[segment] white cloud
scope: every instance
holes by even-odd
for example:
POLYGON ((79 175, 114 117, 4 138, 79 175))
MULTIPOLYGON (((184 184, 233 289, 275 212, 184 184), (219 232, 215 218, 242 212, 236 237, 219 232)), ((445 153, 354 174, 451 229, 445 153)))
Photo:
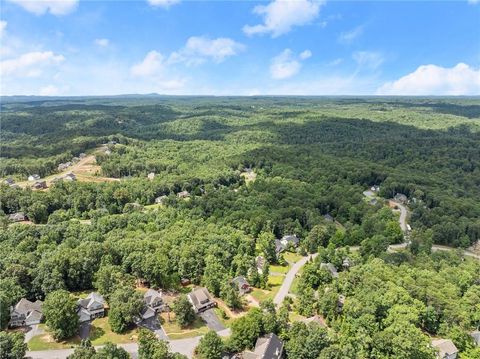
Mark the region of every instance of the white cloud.
POLYGON ((342 32, 339 36, 338 38, 339 42, 343 43, 348 44, 350 43, 361 35, 362 35, 364 28, 363 26, 359 26, 347 32, 342 32))
POLYGON ((147 0, 150 5, 157 7, 169 8, 171 6, 180 3, 181 0, 147 0))
POLYGON ((131 74, 135 76, 144 77, 154 75, 159 73, 163 66, 163 62, 164 58, 163 55, 158 52, 153 50, 148 53, 142 62, 136 64, 131 67, 131 74))
POLYGON ((107 47, 109 44, 109 39, 103 38, 98 38, 100 39, 95 39, 94 42, 97 46, 103 47, 107 47))
POLYGON ((337 66, 343 62, 343 59, 341 58, 337 58, 333 60, 328 63, 327 62, 327 66, 337 66))
POLYGON ((480 3, 480 0, 468 0, 468 3, 474 5, 480 3))
POLYGON ((302 65, 300 60, 305 60, 311 56, 311 51, 307 50, 303 51, 297 58, 290 49, 286 49, 277 56, 273 58, 270 67, 270 74, 273 79, 284 79, 289 78, 297 74, 301 70, 302 65))
POLYGON ((313 21, 318 16, 321 6, 326 2, 322 0, 274 0, 267 5, 259 5, 254 8, 253 12, 258 15, 263 16, 264 24, 250 25, 245 25, 242 30, 248 35, 271 33, 271 37, 277 37, 290 31, 295 26, 300 26, 305 25, 313 21))
POLYGON ((59 89, 53 85, 49 85, 40 89, 39 94, 41 96, 52 96, 59 95, 60 93, 59 89))
POLYGON ((3 76, 16 75, 31 77, 41 75, 41 68, 45 66, 58 64, 64 61, 66 59, 61 55, 57 55, 50 51, 45 51, 43 52, 32 52, 26 53, 17 58, 0 61, 0 70, 3 76))
POLYGON ((6 21, 0 20, 0 36, 3 36, 6 31, 7 23, 6 21))
POLYGON ((37 15, 42 15, 48 12, 54 15, 60 16, 68 14, 72 12, 77 8, 79 0, 7 0, 13 3, 17 4, 26 10, 37 15))
POLYGON ((352 56, 359 66, 363 68, 367 68, 373 70, 377 69, 384 61, 384 58, 382 54, 378 52, 366 51, 357 51, 359 52, 354 52, 352 56))
POLYGON ((310 50, 306 50, 299 54, 300 59, 304 60, 310 58, 312 56, 312 52, 310 50))
POLYGON ((464 63, 460 63, 451 68, 447 68, 431 64, 419 66, 415 71, 395 81, 385 83, 377 91, 378 94, 387 95, 480 95, 480 68, 476 69, 464 63))
POLYGON ((210 39, 201 35, 200 37, 190 37, 184 47, 178 51, 171 54, 169 58, 169 63, 173 63, 184 62, 188 65, 192 65, 199 64, 208 59, 210 59, 217 63, 224 61, 228 57, 236 55, 245 49, 245 46, 229 38, 224 38, 210 39))

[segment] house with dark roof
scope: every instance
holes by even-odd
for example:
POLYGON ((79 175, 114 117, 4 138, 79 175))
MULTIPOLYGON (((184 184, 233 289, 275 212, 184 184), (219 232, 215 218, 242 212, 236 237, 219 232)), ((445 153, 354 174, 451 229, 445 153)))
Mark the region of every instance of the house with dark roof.
POLYGON ((215 307, 217 304, 213 299, 207 289, 203 287, 195 288, 191 293, 189 293, 187 297, 192 305, 195 312, 199 313, 211 308, 215 307))
POLYGON ((336 267, 331 263, 324 263, 322 262, 320 266, 320 269, 322 269, 326 270, 330 272, 333 278, 338 278, 339 276, 336 267))
POLYGON ((232 280, 232 284, 234 284, 238 290, 241 296, 251 291, 251 288, 249 284, 244 276, 237 276, 232 280))
POLYGON ((143 303, 144 301, 144 307, 141 313, 141 319, 144 320, 154 317, 158 312, 162 311, 164 303, 161 292, 153 289, 148 289, 144 294, 143 303))
POLYGON ((301 240, 295 235, 286 235, 279 239, 275 239, 275 249, 278 256, 281 252, 282 252, 290 248, 296 248, 301 240))
POLYGON ((432 343, 433 348, 437 351, 437 358, 442 359, 456 359, 458 355, 458 350, 454 344, 450 339, 436 339, 438 340, 433 340, 432 343))
POLYGON ((68 173, 64 176, 64 179, 67 181, 76 181, 77 179, 75 174, 71 172, 70 172, 68 173))
POLYGON ((12 178, 8 178, 4 180, 4 183, 10 186, 16 183, 15 182, 12 178))
POLYGON ((401 193, 396 193, 394 197, 394 200, 401 203, 405 203, 409 200, 408 199, 406 195, 401 193))
POLYGON ((39 324, 43 318, 42 310, 42 306, 43 302, 38 300, 32 302, 24 298, 22 298, 15 306, 10 308, 10 316, 9 327, 16 327, 29 326, 39 324))
POLYGON ((246 359, 278 359, 283 358, 283 354, 284 344, 276 334, 271 333, 267 335, 259 338, 258 338, 256 342, 255 347, 253 351, 245 351, 241 354, 241 358, 246 359))
POLYGON ((323 216, 326 221, 330 222, 334 222, 334 217, 327 213, 328 214, 326 214, 323 216))
POLYGON ((91 292, 87 297, 83 299, 79 299, 77 302, 77 314, 79 317, 79 322, 84 322, 92 320, 96 318, 103 317, 105 313, 105 308, 104 310, 105 302, 103 296, 96 292, 91 292))
POLYGON ((10 214, 8 217, 9 220, 13 222, 18 222, 25 221, 26 219, 26 217, 24 213, 22 212, 15 212, 17 213, 10 214))
POLYGON ((32 186, 32 188, 37 189, 46 189, 47 187, 46 181, 36 181, 32 186))

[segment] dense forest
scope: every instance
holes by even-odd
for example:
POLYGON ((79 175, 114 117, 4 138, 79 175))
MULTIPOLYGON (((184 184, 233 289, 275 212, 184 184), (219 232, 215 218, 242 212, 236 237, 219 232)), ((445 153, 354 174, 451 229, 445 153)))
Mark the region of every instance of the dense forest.
MULTIPOLYGON (((282 328, 280 318, 274 329, 287 341, 287 358, 307 358, 295 344, 295 336, 321 336, 323 344, 312 358, 432 358, 425 345, 429 336, 449 336, 465 354, 470 349, 464 334, 480 326, 480 266, 478 261, 464 259, 457 253, 430 253, 432 243, 466 248, 480 240, 480 103, 477 99, 423 98, 236 98, 115 97, 41 99, 13 98, 2 101, 0 178, 23 183, 30 174, 55 175, 58 165, 82 153, 94 155, 102 176, 116 181, 59 181, 42 191, 1 183, 0 188, 0 295, 2 326, 6 325, 9 307, 21 298, 42 299, 57 290, 77 291, 95 289, 112 296, 113 287, 141 279, 157 288, 178 290, 181 278, 207 287, 213 295, 229 301, 225 283, 240 274, 257 287, 265 287, 267 279, 255 271, 255 257, 261 253, 272 266, 284 260, 275 256, 274 239, 293 233, 301 238, 299 254, 320 252, 316 260, 306 265, 298 284, 297 312, 305 316, 322 314, 335 336, 304 327, 282 328), (398 193, 407 195, 412 229, 410 250, 394 254, 386 252, 388 245, 404 241, 397 216, 380 200, 372 205, 361 192, 372 186, 379 186, 379 198, 386 200, 398 193), (336 263, 338 268, 347 256, 357 264, 334 281, 319 268, 322 261, 336 263), (8 215, 22 211, 33 225, 10 224, 8 215), (335 309, 339 294, 348 298, 341 313, 335 309), (190 192, 188 201, 177 196, 181 190, 190 192), (394 339, 399 332, 407 342, 403 346, 394 339), (348 247, 360 246, 359 252, 349 253, 348 247), (159 196, 165 196, 162 205, 154 204, 159 196)), ((234 328, 228 348, 241 351, 255 343, 238 339, 234 328)))

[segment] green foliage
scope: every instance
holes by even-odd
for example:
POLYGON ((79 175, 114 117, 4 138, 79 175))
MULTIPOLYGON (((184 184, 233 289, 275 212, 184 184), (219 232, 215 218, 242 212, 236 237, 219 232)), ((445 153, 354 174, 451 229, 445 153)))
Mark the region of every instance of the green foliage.
POLYGON ((168 343, 157 338, 154 333, 150 331, 145 329, 141 329, 139 335, 138 343, 139 347, 138 352, 138 359, 185 359, 186 357, 182 355, 176 353, 174 354, 169 352, 168 343))
POLYGON ((196 316, 191 304, 186 295, 182 295, 175 300, 173 305, 173 309, 177 323, 182 327, 188 326, 194 321, 196 316))
POLYGON ((225 349, 224 344, 221 337, 214 331, 209 331, 205 336, 201 338, 199 343, 195 350, 196 357, 200 359, 217 359, 221 357, 225 349))
POLYGON ((314 323, 307 325, 300 322, 295 322, 289 330, 288 335, 289 339, 285 346, 286 353, 289 359, 317 359, 322 350, 330 344, 326 329, 319 326, 318 324, 314 323))
POLYGON ((42 307, 42 311, 45 318, 46 324, 50 332, 55 339, 59 340, 71 337, 77 333, 79 323, 77 313, 77 304, 73 297, 70 296, 69 292, 62 290, 58 290, 47 294, 42 307))
POLYGON ((75 348, 74 353, 70 355, 66 358, 68 359, 95 359, 96 357, 96 352, 91 343, 88 339, 86 340, 82 340, 81 344, 75 348))
POLYGON ((130 287, 118 287, 111 295, 109 305, 110 303, 110 308, 108 317, 110 326, 111 326, 113 332, 117 333, 121 333, 125 331, 133 325, 136 318, 138 318, 143 307, 143 296, 130 287))
POLYGON ((27 346, 24 342, 24 334, 19 332, 8 333, 4 331, 0 331, 0 359, 23 359, 25 356, 27 350, 27 346))
POLYGON ((130 355, 122 348, 117 346, 117 345, 107 342, 103 347, 98 350, 94 358, 97 359, 129 359, 130 355))

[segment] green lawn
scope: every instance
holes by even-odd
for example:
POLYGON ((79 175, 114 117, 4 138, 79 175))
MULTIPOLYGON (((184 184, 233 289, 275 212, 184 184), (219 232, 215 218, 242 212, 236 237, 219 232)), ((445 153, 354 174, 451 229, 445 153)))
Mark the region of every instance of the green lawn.
POLYGON ((251 294, 253 298, 260 302, 264 301, 268 299, 273 299, 280 287, 284 280, 285 276, 283 275, 269 275, 269 276, 268 282, 269 290, 265 290, 257 288, 253 289, 253 291, 249 294, 251 294))
POLYGON ((235 319, 228 316, 223 309, 217 307, 214 310, 217 315, 219 319, 226 328, 229 328, 235 319))
POLYGON ((288 271, 290 267, 291 266, 285 265, 287 266, 274 265, 270 265, 269 270, 270 273, 281 273, 286 274, 288 271))
POLYGON ((170 312, 170 322, 166 313, 162 313, 161 317, 162 319, 162 326, 167 335, 171 339, 181 339, 193 337, 201 335, 205 335, 209 330, 204 321, 200 317, 196 317, 194 323, 188 327, 182 328, 176 323, 174 314, 170 312))
POLYGON ((112 332, 110 325, 108 322, 108 317, 95 319, 91 324, 90 335, 90 339, 93 345, 102 345, 107 342, 111 342, 115 344, 128 343, 135 342, 138 336, 137 329, 132 329, 123 334, 119 334, 112 332))
POLYGON ((33 337, 28 343, 28 350, 33 351, 48 350, 63 349, 67 349, 71 348, 80 343, 80 338, 77 336, 71 338, 63 341, 55 341, 48 332, 48 328, 42 323, 39 327, 45 329, 46 333, 33 337))
POLYGON ((296 262, 302 258, 303 256, 295 252, 285 252, 283 255, 285 260, 291 264, 292 264, 296 262))

